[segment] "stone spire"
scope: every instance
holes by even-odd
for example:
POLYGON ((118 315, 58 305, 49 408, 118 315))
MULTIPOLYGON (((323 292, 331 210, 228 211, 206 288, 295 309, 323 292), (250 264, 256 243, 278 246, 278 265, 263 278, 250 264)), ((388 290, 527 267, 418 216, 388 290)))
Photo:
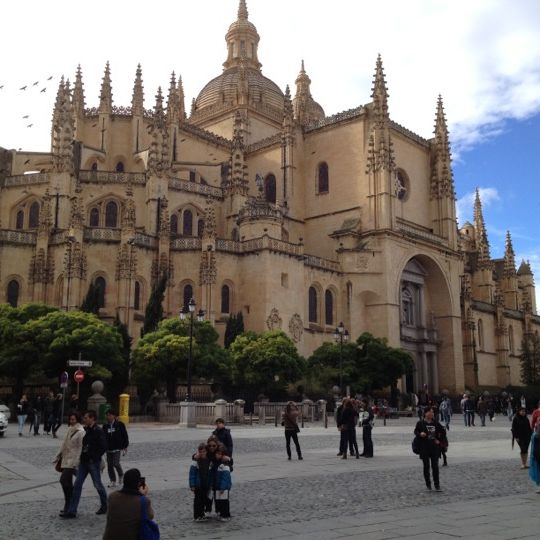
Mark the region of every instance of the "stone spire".
POLYGON ((167 123, 170 125, 177 124, 185 118, 183 88, 181 79, 180 77, 177 85, 174 71, 172 71, 167 102, 167 123))
POLYGON ((71 98, 71 91, 69 81, 65 82, 62 76, 59 87, 53 115, 52 136, 52 151, 53 165, 55 172, 63 172, 74 173, 73 146, 75 123, 71 98))
POLYGON ((530 262, 523 259, 522 260, 518 270, 518 275, 528 275, 532 276, 533 274, 531 269, 530 262))
MULTIPOLYGON (((57 125, 58 117, 60 113, 65 96, 65 85, 64 76, 62 75, 60 80, 59 85, 57 92, 53 113, 52 126, 54 131, 54 125, 57 125)), ((54 138, 54 132, 53 133, 53 140, 54 138)))
POLYGON ((142 77, 142 71, 140 62, 137 67, 133 90, 131 108, 132 106, 132 114, 135 116, 143 116, 144 110, 144 91, 142 77))
POLYGON ((380 124, 384 124, 389 120, 388 103, 388 99, 389 95, 387 90, 384 72, 381 55, 379 54, 377 58, 374 78, 372 92, 371 96, 373 100, 373 106, 376 122, 380 124))
POLYGON ((51 199, 50 194, 48 188, 47 188, 44 195, 42 207, 39 215, 38 236, 48 236, 52 228, 53 223, 52 219, 51 204, 51 199))
POLYGON ((300 72, 295 81, 296 87, 296 94, 293 101, 293 105, 294 115, 297 121, 302 125, 306 125, 322 119, 325 117, 324 111, 320 105, 314 101, 310 91, 311 80, 305 71, 304 60, 302 60, 300 72))
POLYGON ((73 91, 73 106, 75 114, 79 118, 84 116, 85 99, 84 95, 84 91, 82 79, 82 72, 80 64, 78 64, 73 91))
POLYGON ((434 152, 431 169, 431 199, 439 199, 443 197, 448 197, 455 200, 455 194, 453 177, 451 165, 451 155, 448 130, 443 105, 442 97, 439 95, 437 102, 437 107, 434 131, 435 136, 434 141, 434 152))
POLYGON ((232 194, 247 195, 248 190, 247 169, 245 162, 245 132, 243 120, 239 111, 236 111, 234 120, 231 159, 230 176, 226 186, 227 191, 232 194))
POLYGON ((292 127, 294 117, 294 113, 290 90, 289 85, 287 85, 284 96, 284 107, 283 128, 288 129, 292 127))
POLYGON ((177 86, 177 98, 179 110, 179 115, 180 121, 184 121, 186 119, 185 100, 182 77, 179 75, 177 86))
POLYGON ((112 91, 110 73, 110 66, 108 61, 107 61, 102 82, 100 96, 99 113, 112 113, 112 91))
POLYGON ((240 0, 238 10, 238 20, 248 20, 248 13, 247 6, 245 0, 240 0))
POLYGON ((168 152, 168 135, 166 127, 166 118, 163 106, 163 99, 161 87, 159 87, 156 96, 156 102, 154 107, 152 123, 150 127, 151 139, 148 161, 148 169, 151 174, 155 174, 160 177, 168 166, 169 159, 168 152))
POLYGON ((491 262, 489 248, 489 243, 487 235, 479 192, 479 188, 476 188, 475 202, 474 207, 474 221, 475 231, 476 249, 478 253, 478 262, 480 267, 490 266, 491 262))
POLYGON ((504 259, 504 277, 512 277, 516 276, 515 254, 513 248, 511 236, 509 231, 507 231, 506 234, 505 248, 504 259))

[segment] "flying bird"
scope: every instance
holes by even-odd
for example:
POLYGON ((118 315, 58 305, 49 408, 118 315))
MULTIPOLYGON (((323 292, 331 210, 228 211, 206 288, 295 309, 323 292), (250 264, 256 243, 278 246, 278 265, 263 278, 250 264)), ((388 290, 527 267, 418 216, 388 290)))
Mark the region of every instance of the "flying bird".
POLYGON ((24 165, 28 164, 30 161, 30 159, 27 159, 24 163, 24 165))
POLYGON ((4 85, 0 85, 0 89, 3 89, 4 87, 4 85))
POLYGON ((33 83, 33 86, 37 86, 39 83, 39 81, 37 81, 33 83))
POLYGON ((96 123, 92 125, 92 127, 96 127, 97 125, 97 123, 96 123))
POLYGON ((49 80, 50 80, 54 77, 52 76, 51 76, 46 79, 49 80))
POLYGON ((32 124, 28 124, 27 127, 30 128, 34 125, 32 124))
POLYGON ((42 88, 40 92, 42 93, 46 92, 46 88, 43 88, 43 90, 42 88))
POLYGON ((28 119, 29 117, 29 115, 26 115, 21 118, 25 119, 28 119))
POLYGON ((24 86, 19 89, 24 91, 25 89, 26 91, 27 86, 24 86))

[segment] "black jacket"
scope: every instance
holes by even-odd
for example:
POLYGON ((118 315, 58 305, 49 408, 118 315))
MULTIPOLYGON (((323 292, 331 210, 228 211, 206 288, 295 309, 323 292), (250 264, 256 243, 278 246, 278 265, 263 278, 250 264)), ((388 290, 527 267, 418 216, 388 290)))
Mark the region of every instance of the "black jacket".
POLYGON ((120 450, 126 449, 129 444, 129 439, 126 428, 123 422, 116 420, 112 424, 106 423, 102 426, 104 431, 107 443, 107 451, 120 450))
POLYGON ((441 450, 448 446, 446 431, 442 425, 434 420, 431 423, 424 420, 421 420, 417 422, 414 433, 418 438, 420 451, 419 455, 422 459, 427 457, 440 455, 441 450), (427 433, 427 437, 421 437, 419 434, 423 432, 427 433), (435 441, 438 441, 438 445, 435 441))
POLYGON ((83 439, 83 444, 80 462, 85 464, 92 463, 98 463, 107 449, 107 444, 104 431, 96 424, 92 427, 85 427, 85 435, 83 439))
POLYGON ((212 434, 216 436, 221 443, 225 446, 228 457, 232 457, 233 451, 233 442, 231 434, 229 429, 224 428, 222 429, 215 429, 212 434))
POLYGON ((355 429, 356 421, 356 413, 352 407, 344 407, 342 411, 341 418, 341 425, 345 427, 349 430, 355 429))
POLYGON ((522 416, 518 413, 513 418, 511 430, 513 437, 517 440, 525 442, 530 440, 532 433, 532 429, 527 416, 522 416))

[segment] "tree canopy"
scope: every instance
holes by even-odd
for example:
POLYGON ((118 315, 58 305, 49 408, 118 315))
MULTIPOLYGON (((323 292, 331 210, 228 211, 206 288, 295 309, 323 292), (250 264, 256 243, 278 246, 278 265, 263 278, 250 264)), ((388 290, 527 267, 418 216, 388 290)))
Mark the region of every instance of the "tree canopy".
POLYGON ((155 331, 163 318, 163 307, 162 305, 167 284, 167 278, 166 274, 163 274, 153 287, 151 293, 148 303, 145 310, 145 314, 143 326, 143 335, 147 333, 155 331))

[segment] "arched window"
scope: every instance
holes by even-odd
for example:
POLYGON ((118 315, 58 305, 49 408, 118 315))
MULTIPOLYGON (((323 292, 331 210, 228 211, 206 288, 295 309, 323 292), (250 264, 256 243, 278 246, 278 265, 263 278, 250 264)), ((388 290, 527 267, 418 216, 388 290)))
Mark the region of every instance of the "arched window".
POLYGON ((98 170, 98 166, 97 162, 93 162, 95 163, 92 163, 91 167, 91 171, 96 172, 98 170))
POLYGON ((186 209, 183 213, 183 235, 186 236, 192 236, 193 230, 193 216, 191 211, 186 209))
POLYGON ((28 224, 29 228, 37 228, 39 224, 39 219, 40 207, 39 203, 36 201, 31 204, 29 212, 29 220, 28 224))
POLYGON ((264 192, 266 201, 275 204, 276 202, 276 177, 272 174, 268 174, 264 181, 264 192))
POLYGON ((134 292, 134 302, 133 306, 135 310, 139 310, 140 308, 140 304, 141 288, 140 283, 139 281, 135 281, 134 292))
POLYGON ((508 328, 509 346, 509 350, 511 354, 514 354, 514 340, 513 327, 510 325, 508 328))
POLYGON ((103 277, 99 277, 95 279, 94 285, 96 292, 97 304, 99 308, 105 307, 105 302, 106 282, 103 277))
POLYGON ((107 203, 105 210, 105 227, 117 227, 118 213, 118 206, 113 200, 107 203))
POLYGON ((171 234, 178 234, 178 218, 177 214, 172 214, 170 222, 170 230, 171 234))
POLYGON ((321 162, 318 167, 318 193, 329 193, 329 171, 327 162, 321 162))
POLYGON ((221 291, 221 313, 230 313, 230 289, 228 285, 223 285, 221 291))
POLYGON ((8 283, 7 290, 7 301, 11 306, 15 308, 18 304, 20 287, 18 281, 12 280, 8 283))
POLYGON ((116 165, 115 170, 119 173, 123 173, 124 171, 124 166, 123 162, 119 161, 116 165))
POLYGON ((189 171, 189 181, 191 182, 195 182, 196 180, 196 172, 194 171, 189 171))
POLYGON ((186 311, 187 310, 189 305, 190 300, 193 298, 193 288, 191 284, 188 284, 184 286, 183 293, 183 307, 186 311))
POLYGON ((484 350, 484 340, 483 323, 481 319, 479 319, 478 322, 477 326, 478 334, 478 345, 480 350, 484 350))
POLYGON ((309 322, 315 323, 318 321, 317 298, 317 292, 315 287, 310 287, 308 294, 308 308, 309 322))
POLYGON ((199 219, 197 225, 197 236, 200 238, 202 238, 204 230, 204 221, 203 219, 199 219))
POLYGON ((90 227, 99 227, 99 212, 98 208, 92 208, 90 212, 89 223, 90 227))
POLYGON ((327 289, 325 292, 325 325, 332 325, 333 323, 334 298, 331 290, 327 289))
POLYGON ((413 326, 415 323, 413 294, 412 296, 411 292, 408 287, 403 287, 402 290, 401 300, 402 304, 402 323, 409 326, 413 326))
POLYGON ((24 227, 24 212, 23 210, 19 210, 16 215, 16 229, 23 229, 24 227))

